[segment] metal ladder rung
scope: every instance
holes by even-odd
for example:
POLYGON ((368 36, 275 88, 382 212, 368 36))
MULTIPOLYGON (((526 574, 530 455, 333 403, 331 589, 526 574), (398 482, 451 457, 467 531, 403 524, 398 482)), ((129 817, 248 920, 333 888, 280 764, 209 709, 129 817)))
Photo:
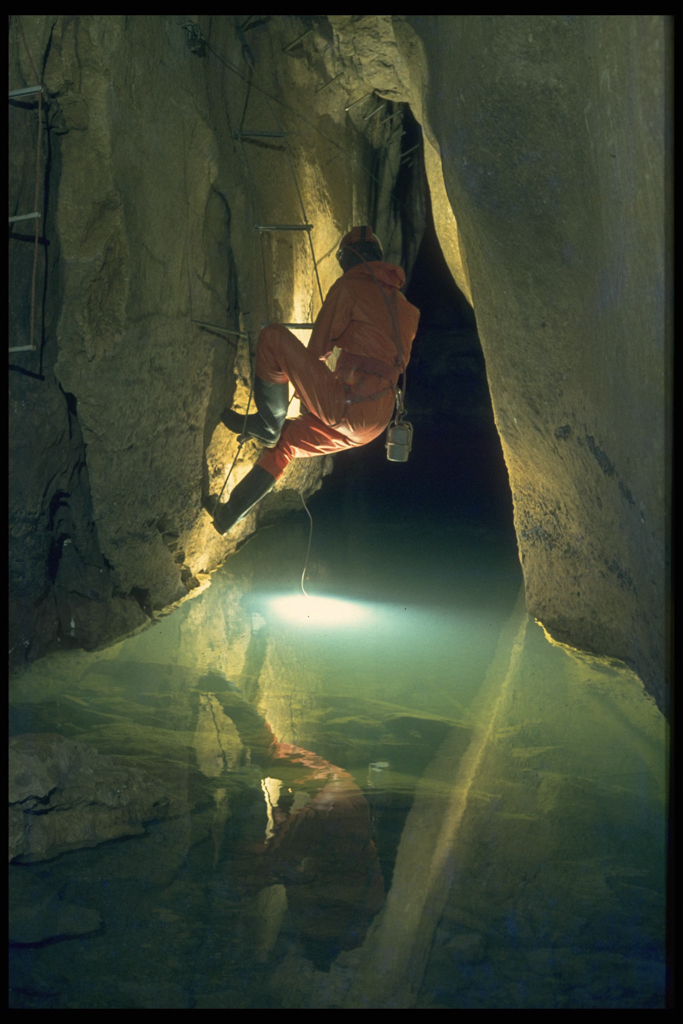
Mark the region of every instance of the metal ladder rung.
POLYGON ((296 225, 261 225, 257 224, 254 229, 261 231, 308 231, 312 230, 314 226, 310 224, 296 225))
POLYGON ((367 120, 373 117, 381 110, 387 105, 383 102, 371 112, 363 117, 363 120, 367 120))
POLYGON ((370 96, 373 95, 373 91, 367 93, 344 108, 346 113, 347 112, 354 107, 362 102, 370 96))
POLYGON ((281 131, 236 131, 232 132, 235 139, 239 139, 251 137, 274 137, 279 138, 288 136, 291 132, 281 131))
POLYGON ((29 220, 34 219, 39 219, 41 216, 40 212, 35 212, 27 214, 14 216, 9 217, 9 224, 17 222, 29 220))
POLYGON ((282 323, 282 327, 283 326, 287 328, 302 329, 313 329, 315 325, 312 323, 282 323))
POLYGON ((10 347, 8 350, 9 353, 17 352, 30 351, 36 351, 35 347, 31 345, 26 346, 10 347))
POLYGON ((191 323, 195 325, 209 329, 219 333, 236 336, 242 338, 248 338, 247 334, 240 332, 229 330, 207 322, 192 319, 191 323))
POLYGON ((24 96, 35 94, 42 92, 42 85, 37 85, 33 86, 25 87, 15 90, 9 91, 8 95, 9 99, 24 96))
POLYGON ((387 117, 380 121, 380 124, 385 124, 389 122, 403 111, 400 109, 394 112, 387 117))
POLYGON ((283 49, 282 53, 287 53, 303 39, 306 35, 312 31, 312 28, 309 28, 305 31, 298 37, 291 42, 283 49))
POLYGON ((255 15, 250 15, 244 23, 243 25, 238 27, 238 31, 244 32, 251 28, 256 27, 251 23, 253 18, 258 17, 255 15))
POLYGON ((323 91, 323 90, 327 88, 345 74, 345 71, 342 71, 327 82, 322 85, 321 87, 316 90, 316 95, 323 91))
POLYGON ((401 157, 401 163, 404 163, 409 155, 413 153, 420 148, 421 143, 419 143, 404 152, 401 157))

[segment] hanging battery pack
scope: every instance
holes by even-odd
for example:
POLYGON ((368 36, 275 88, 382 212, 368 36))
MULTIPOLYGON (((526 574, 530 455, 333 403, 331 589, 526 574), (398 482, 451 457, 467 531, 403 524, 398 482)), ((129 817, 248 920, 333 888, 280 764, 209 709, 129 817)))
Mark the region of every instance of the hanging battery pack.
POLYGON ((387 453, 387 460, 395 462, 407 462, 412 445, 413 428, 411 424, 405 421, 392 424, 388 429, 386 445, 387 453))
POLYGON ((403 393, 402 389, 396 388, 396 408, 394 416, 388 427, 385 447, 387 451, 387 460, 395 462, 406 462, 412 447, 413 429, 412 425, 404 419, 403 393))

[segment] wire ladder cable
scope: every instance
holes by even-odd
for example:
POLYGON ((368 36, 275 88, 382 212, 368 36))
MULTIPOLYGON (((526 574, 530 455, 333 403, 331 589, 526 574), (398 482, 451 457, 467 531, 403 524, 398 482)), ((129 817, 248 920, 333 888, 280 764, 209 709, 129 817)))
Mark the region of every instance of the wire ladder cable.
POLYGON ((35 219, 35 231, 31 294, 30 335, 30 345, 10 347, 8 352, 31 351, 36 351, 34 340, 35 312, 35 301, 37 266, 41 214, 38 210, 40 183, 40 155, 42 131, 42 110, 43 86, 27 43, 19 15, 15 17, 32 68, 36 79, 36 86, 21 88, 9 92, 9 99, 38 93, 38 131, 36 149, 35 193, 34 212, 9 218, 10 224, 23 220, 35 219))
MULTIPOLYGON (((328 142, 332 146, 348 159, 348 155, 344 147, 327 135, 314 123, 299 111, 285 102, 280 97, 271 95, 255 83, 252 87, 282 107, 301 120, 328 142)), ((360 162, 358 164, 381 191, 385 193, 396 201, 398 205, 407 210, 408 206, 405 200, 393 196, 392 192, 380 181, 364 163, 360 162)), ((226 58, 220 54, 207 42, 207 49, 213 56, 217 60, 229 70, 250 84, 250 80, 233 64, 226 58)), ((373 93, 369 93, 359 99, 358 103, 373 93)), ((354 103, 344 110, 350 109, 356 104, 354 103)))
POLYGON ((303 485, 300 491, 300 493, 303 505, 308 515, 310 522, 310 526, 308 544, 304 567, 302 572, 301 581, 301 588, 304 596, 309 597, 311 596, 306 592, 304 585, 305 576, 307 569, 311 546, 313 529, 313 519, 304 497, 303 485))
MULTIPOLYGON (((305 231, 307 235, 320 299, 321 307, 324 301, 317 260, 311 236, 313 225, 309 223, 288 140, 290 133, 285 130, 276 114, 265 90, 260 89, 272 118, 277 126, 278 131, 240 129, 231 133, 239 145, 251 192, 255 218, 255 226, 259 234, 264 309, 266 322, 270 321, 269 312, 267 278, 262 234, 275 231, 305 231), (243 143, 243 139, 256 137, 282 138, 304 222, 300 225, 284 224, 266 225, 262 223, 255 182, 243 143)), ((255 77, 255 62, 248 61, 246 54, 243 54, 249 70, 247 98, 255 77)), ((238 450, 225 480, 219 496, 219 501, 229 480, 244 442, 240 442, 238 450)), ((249 401, 245 415, 245 431, 253 389, 255 369, 252 369, 251 390, 249 401)), ((314 325, 302 323, 286 323, 283 327, 305 329, 314 325)))
MULTIPOLYGON (((259 233, 265 313, 268 321, 268 300, 267 279, 263 246, 263 234, 270 230, 305 230, 308 237, 321 304, 324 302, 317 261, 311 237, 312 225, 309 224, 288 140, 290 133, 284 130, 271 104, 272 100, 299 117, 342 153, 347 152, 335 140, 331 139, 298 111, 269 93, 255 81, 255 59, 250 47, 247 54, 243 45, 242 55, 247 67, 247 75, 242 74, 238 68, 220 54, 206 41, 207 50, 229 70, 241 77, 247 84, 245 103, 239 130, 232 133, 239 145, 248 180, 250 184, 255 215, 255 223, 259 233), (255 184, 242 139, 259 136, 282 138, 304 221, 303 225, 263 225, 259 214, 255 184), (243 126, 250 92, 252 87, 263 95, 271 115, 278 127, 278 131, 245 130, 243 126)), ((403 390, 397 390, 397 406, 398 420, 403 414, 405 391, 405 366, 402 366, 404 379, 403 390)), ((391 310, 380 286, 380 291, 387 306, 401 362, 402 354, 396 335, 400 335, 391 310)), ((361 165, 380 190, 389 192, 367 167, 361 165)), ((345 108, 346 112, 373 94, 374 90, 365 94, 345 108)), ((312 328, 313 324, 289 323, 282 325, 291 328, 312 328)), ((381 102, 364 120, 372 117, 386 107, 386 102, 381 102)), ((224 483, 222 493, 229 478, 240 450, 240 448, 224 483)), ((325 84, 325 88, 341 77, 340 73, 325 84)), ((241 39, 244 27, 237 25, 236 29, 241 39)), ((392 121, 398 111, 386 119, 392 121)), ((292 43, 299 43, 299 38, 292 43)))

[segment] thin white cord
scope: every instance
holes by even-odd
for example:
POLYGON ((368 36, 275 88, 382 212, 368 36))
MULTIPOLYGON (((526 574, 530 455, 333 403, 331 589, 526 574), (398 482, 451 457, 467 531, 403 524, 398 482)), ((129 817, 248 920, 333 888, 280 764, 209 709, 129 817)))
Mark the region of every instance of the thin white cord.
POLYGON ((310 512, 304 498, 303 488, 302 486, 301 493, 302 502, 310 520, 310 526, 308 546, 305 563, 301 578, 301 588, 304 596, 309 597, 304 586, 304 580, 307 569, 310 552, 312 538, 313 524, 313 520, 310 512))

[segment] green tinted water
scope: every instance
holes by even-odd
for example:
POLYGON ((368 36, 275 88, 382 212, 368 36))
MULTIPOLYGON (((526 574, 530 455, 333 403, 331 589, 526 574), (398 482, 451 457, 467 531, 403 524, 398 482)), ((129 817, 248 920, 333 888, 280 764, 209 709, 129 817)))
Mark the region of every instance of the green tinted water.
POLYGON ((550 644, 524 609, 517 555, 508 532, 420 520, 410 524, 410 544, 400 515, 351 520, 313 499, 316 529, 304 600, 298 589, 308 535, 307 519, 296 515, 257 535, 213 577, 212 586, 151 629, 104 652, 71 651, 42 660, 10 686, 10 732, 56 732, 122 758, 162 784, 169 799, 144 833, 61 854, 50 861, 10 866, 10 889, 18 917, 11 957, 12 1006, 41 1008, 474 1007, 657 1007, 664 1004, 666 732, 663 719, 634 676, 622 668, 577 658, 550 644), (98 912, 99 928, 70 938, 48 921, 42 942, 21 929, 28 905, 58 917, 66 904, 98 912))

